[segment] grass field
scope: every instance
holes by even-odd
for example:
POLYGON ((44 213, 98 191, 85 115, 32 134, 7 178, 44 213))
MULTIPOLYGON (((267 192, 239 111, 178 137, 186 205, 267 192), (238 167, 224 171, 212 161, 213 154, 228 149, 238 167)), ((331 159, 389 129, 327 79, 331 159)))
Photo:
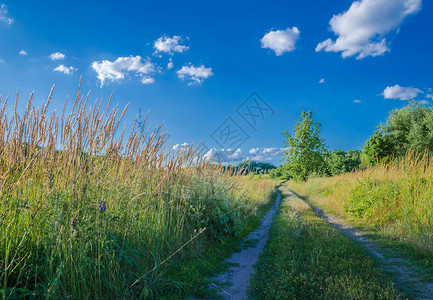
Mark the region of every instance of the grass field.
POLYGON ((320 207, 339 215, 360 225, 375 229, 382 238, 383 242, 398 248, 410 257, 415 259, 422 265, 433 270, 433 171, 432 156, 428 154, 417 155, 413 152, 408 152, 405 158, 393 162, 346 174, 328 178, 314 178, 304 182, 289 182, 288 187, 297 193, 308 198, 320 207))
POLYGON ((395 289, 387 277, 374 261, 370 258, 363 248, 318 217, 309 206, 294 195, 283 194, 284 198, 270 232, 270 239, 256 266, 256 272, 252 278, 252 286, 249 292, 250 299, 395 299, 402 298, 395 289))
POLYGON ((52 93, 42 108, 33 108, 31 96, 24 114, 18 113, 15 105, 12 113, 7 114, 8 107, 5 100, 0 107, 0 175, 1 179, 0 226, 0 293, 2 298, 23 298, 114 299, 136 297, 142 298, 184 294, 199 288, 194 285, 195 276, 182 276, 180 270, 188 266, 200 268, 200 272, 211 272, 217 264, 215 260, 206 266, 199 267, 201 259, 218 248, 226 249, 214 257, 223 259, 235 240, 239 239, 256 225, 273 195, 275 183, 269 180, 252 180, 224 172, 221 167, 203 162, 192 147, 175 153, 167 143, 167 136, 160 125, 154 128, 134 126, 129 132, 120 126, 124 111, 97 102, 92 106, 88 106, 88 97, 83 97, 79 92, 69 112, 64 109, 61 115, 47 112, 52 93), (191 258, 197 258, 196 264, 191 265, 191 258))

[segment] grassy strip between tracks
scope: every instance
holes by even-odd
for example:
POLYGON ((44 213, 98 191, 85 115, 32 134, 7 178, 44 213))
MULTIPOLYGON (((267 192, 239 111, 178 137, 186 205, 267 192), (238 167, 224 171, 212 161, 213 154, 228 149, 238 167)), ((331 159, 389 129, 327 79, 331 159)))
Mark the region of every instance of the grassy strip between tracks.
POLYGON ((403 298, 398 293, 387 276, 378 266, 377 262, 370 257, 361 246, 346 237, 333 227, 315 215, 311 208, 304 202, 295 196, 282 193, 284 198, 270 233, 270 239, 256 266, 256 272, 253 276, 249 293, 251 299, 371 299, 390 299, 403 298))

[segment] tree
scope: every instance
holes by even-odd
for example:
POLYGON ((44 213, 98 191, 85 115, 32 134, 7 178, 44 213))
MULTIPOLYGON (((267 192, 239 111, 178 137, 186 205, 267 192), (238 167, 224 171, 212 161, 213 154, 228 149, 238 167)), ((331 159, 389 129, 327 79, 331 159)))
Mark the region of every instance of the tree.
POLYGON ((386 162, 390 160, 395 153, 395 149, 392 141, 392 137, 386 134, 384 134, 380 131, 376 130, 373 135, 367 140, 363 148, 363 151, 361 157, 361 161, 363 162, 360 164, 364 167, 372 166, 376 165, 378 161, 386 162))
POLYGON ((364 146, 362 156, 362 162, 363 166, 375 165, 379 161, 388 161, 393 157, 399 157, 404 156, 409 149, 419 152, 424 152, 426 149, 432 151, 433 149, 433 106, 421 105, 415 101, 413 101, 403 108, 392 110, 385 122, 377 127, 373 135, 367 141, 364 146))
POLYGON ((347 172, 346 169, 346 153, 342 150, 336 150, 328 154, 326 157, 327 170, 332 176, 347 172))
POLYGON ((269 171, 269 175, 271 179, 277 179, 288 180, 290 177, 287 171, 283 166, 280 166, 275 169, 273 169, 269 171))
POLYGON ((289 174, 296 180, 307 180, 312 175, 322 175, 326 173, 326 164, 324 158, 326 148, 324 140, 319 137, 320 129, 320 123, 318 122, 314 123, 312 111, 302 112, 297 124, 294 127, 292 136, 287 130, 282 131, 285 139, 284 144, 289 147, 284 154, 284 167, 287 168, 289 174))
POLYGON ((361 151, 357 150, 350 150, 346 152, 342 150, 336 150, 326 155, 326 159, 327 169, 330 175, 334 176, 340 174, 353 171, 355 169, 361 164, 361 151))

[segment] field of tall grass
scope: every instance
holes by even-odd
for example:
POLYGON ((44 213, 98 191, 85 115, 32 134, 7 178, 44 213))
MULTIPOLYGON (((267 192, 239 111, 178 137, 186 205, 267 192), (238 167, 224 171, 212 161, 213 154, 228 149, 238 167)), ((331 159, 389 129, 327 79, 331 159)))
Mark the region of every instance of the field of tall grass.
POLYGON ((125 110, 110 107, 111 98, 104 110, 101 101, 89 106, 89 95, 83 97, 79 91, 69 112, 64 108, 60 116, 55 112, 49 113, 49 105, 52 100, 52 92, 41 108, 33 108, 31 95, 24 114, 17 113, 18 94, 12 113, 7 113, 7 100, 0 104, 0 292, 2 298, 20 298, 115 299, 135 297, 141 298, 162 296, 165 288, 182 287, 182 283, 172 281, 166 269, 186 257, 198 257, 210 244, 223 242, 226 237, 236 237, 244 234, 244 224, 272 199, 275 184, 270 180, 257 181, 225 172, 221 166, 205 162, 194 147, 174 152, 167 142, 167 135, 159 125, 154 128, 134 125, 130 132, 121 126, 125 110))
POLYGON ((289 182, 288 187, 297 193, 301 195, 310 197, 312 201, 320 206, 325 207, 336 213, 367 225, 376 227, 389 238, 396 240, 417 250, 431 258, 433 254, 433 155, 426 153, 418 154, 409 150, 404 158, 394 160, 390 163, 384 164, 350 173, 328 178, 314 178, 305 182, 289 182))

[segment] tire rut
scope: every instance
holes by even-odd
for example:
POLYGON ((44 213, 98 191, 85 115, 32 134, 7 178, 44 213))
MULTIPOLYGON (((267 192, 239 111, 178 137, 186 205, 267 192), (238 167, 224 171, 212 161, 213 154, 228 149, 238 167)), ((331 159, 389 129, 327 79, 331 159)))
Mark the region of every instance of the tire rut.
POLYGON ((269 230, 273 222, 274 217, 279 207, 281 199, 281 195, 277 189, 277 196, 275 202, 262 219, 261 225, 246 238, 242 243, 243 249, 239 252, 234 253, 225 261, 232 265, 225 273, 211 279, 215 282, 228 283, 228 288, 222 288, 216 284, 212 284, 213 287, 217 289, 220 296, 224 299, 245 299, 250 282, 250 277, 255 271, 254 266, 258 260, 258 259, 264 248, 269 236, 269 230), (252 244, 251 241, 255 241, 252 244))

